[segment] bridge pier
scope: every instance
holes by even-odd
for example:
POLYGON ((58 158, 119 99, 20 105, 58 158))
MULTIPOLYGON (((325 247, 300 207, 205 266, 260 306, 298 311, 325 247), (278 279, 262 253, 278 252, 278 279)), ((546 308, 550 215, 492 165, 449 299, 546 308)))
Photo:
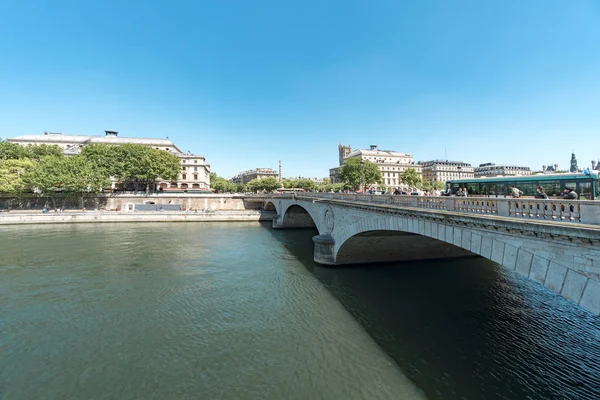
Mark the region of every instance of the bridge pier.
POLYGON ((314 261, 320 264, 327 265, 335 265, 335 253, 334 255, 335 239, 330 235, 317 235, 312 238, 314 245, 314 261))
POLYGON ((273 216, 272 223, 272 228, 275 229, 281 229, 283 226, 283 218, 281 214, 277 214, 273 216))

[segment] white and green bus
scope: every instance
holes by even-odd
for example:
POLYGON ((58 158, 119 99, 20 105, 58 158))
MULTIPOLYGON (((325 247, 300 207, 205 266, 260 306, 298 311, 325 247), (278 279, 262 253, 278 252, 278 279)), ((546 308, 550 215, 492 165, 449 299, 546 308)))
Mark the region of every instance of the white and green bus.
POLYGON ((524 176, 508 176, 451 180, 447 182, 453 194, 460 188, 467 189, 468 195, 477 196, 502 197, 510 197, 511 189, 513 185, 522 191, 524 197, 534 197, 538 186, 543 187, 547 195, 551 198, 560 198, 566 186, 572 188, 578 193, 580 200, 600 200, 600 180, 598 171, 587 171, 584 173, 574 173, 540 174, 524 176))

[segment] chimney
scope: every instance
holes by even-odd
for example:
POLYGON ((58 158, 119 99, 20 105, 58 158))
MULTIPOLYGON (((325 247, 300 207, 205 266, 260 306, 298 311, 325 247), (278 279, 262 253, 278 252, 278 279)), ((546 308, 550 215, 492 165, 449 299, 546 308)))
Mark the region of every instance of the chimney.
POLYGON ((554 171, 557 172, 558 170, 558 164, 554 164, 554 171))
POLYGON ((542 172, 545 173, 547 172, 547 167, 546 165, 542 165, 542 172))
POLYGON ((371 145, 370 146, 370 150, 377 150, 377 144, 373 144, 371 145))
POLYGON ((118 133, 117 131, 111 130, 105 130, 105 134, 106 136, 117 137, 118 133))
POLYGON ((592 161, 591 163, 592 167, 592 170, 596 170, 597 165, 596 161, 592 161))

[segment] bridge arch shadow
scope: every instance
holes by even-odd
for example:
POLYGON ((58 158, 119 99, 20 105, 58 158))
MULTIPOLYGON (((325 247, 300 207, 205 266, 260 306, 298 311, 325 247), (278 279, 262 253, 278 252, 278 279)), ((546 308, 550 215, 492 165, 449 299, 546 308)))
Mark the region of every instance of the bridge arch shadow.
POLYGON ((263 207, 264 212, 265 211, 277 211, 276 208, 275 204, 271 201, 266 201, 263 207))
POLYGON ((418 234, 393 230, 368 230, 356 234, 348 238, 340 245, 335 257, 335 264, 339 265, 384 262, 395 262, 451 258, 458 257, 478 256, 478 255, 455 245, 436 239, 418 234))
POLYGON ((280 217, 279 222, 276 227, 275 223, 273 227, 280 228, 318 228, 314 218, 307 209, 297 204, 293 204, 283 211, 283 215, 280 217))

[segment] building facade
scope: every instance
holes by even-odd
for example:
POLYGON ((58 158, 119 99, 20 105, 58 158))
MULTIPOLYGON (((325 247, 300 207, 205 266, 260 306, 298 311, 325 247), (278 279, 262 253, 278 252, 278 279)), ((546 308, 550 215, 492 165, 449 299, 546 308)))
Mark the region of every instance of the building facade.
MULTIPOLYGON (((60 133, 46 133, 39 135, 25 135, 6 139, 10 142, 25 146, 30 145, 56 145, 62 148, 65 155, 74 155, 79 154, 82 148, 90 144, 106 144, 110 145, 137 144, 169 152, 179 157, 181 164, 181 169, 177 180, 173 182, 161 181, 158 186, 163 189, 210 189, 210 167, 203 156, 184 152, 180 149, 169 139, 119 137, 117 131, 107 130, 104 135, 75 135, 60 133)), ((113 180, 113 188, 117 182, 113 180)))
POLYGON ((497 165, 493 163, 480 164, 480 165, 474 169, 474 176, 477 177, 509 176, 526 175, 531 175, 532 173, 529 167, 522 166, 508 165, 497 165))
POLYGON ((244 171, 237 174, 237 175, 230 179, 230 182, 237 184, 245 184, 255 179, 260 179, 264 178, 271 177, 275 178, 279 180, 279 173, 271 168, 256 168, 256 169, 244 171))
POLYGON ((431 182, 444 182, 455 179, 466 179, 474 177, 474 169, 470 164, 460 161, 436 160, 419 162, 422 168, 422 174, 423 180, 431 182))
MULTIPOLYGON (((382 173, 383 183, 388 190, 392 191, 396 189, 406 189, 409 187, 400 181, 400 174, 407 169, 411 168, 415 170, 420 177, 422 174, 422 169, 421 165, 415 163, 412 155, 405 153, 388 150, 380 150, 377 145, 371 145, 369 149, 360 149, 349 152, 349 146, 338 145, 340 167, 334 168, 330 169, 330 179, 331 183, 341 183, 339 176, 340 168, 343 163, 346 159, 355 158, 371 162, 377 166, 382 173)), ((380 190, 381 186, 377 184, 369 186, 369 189, 380 190)))

